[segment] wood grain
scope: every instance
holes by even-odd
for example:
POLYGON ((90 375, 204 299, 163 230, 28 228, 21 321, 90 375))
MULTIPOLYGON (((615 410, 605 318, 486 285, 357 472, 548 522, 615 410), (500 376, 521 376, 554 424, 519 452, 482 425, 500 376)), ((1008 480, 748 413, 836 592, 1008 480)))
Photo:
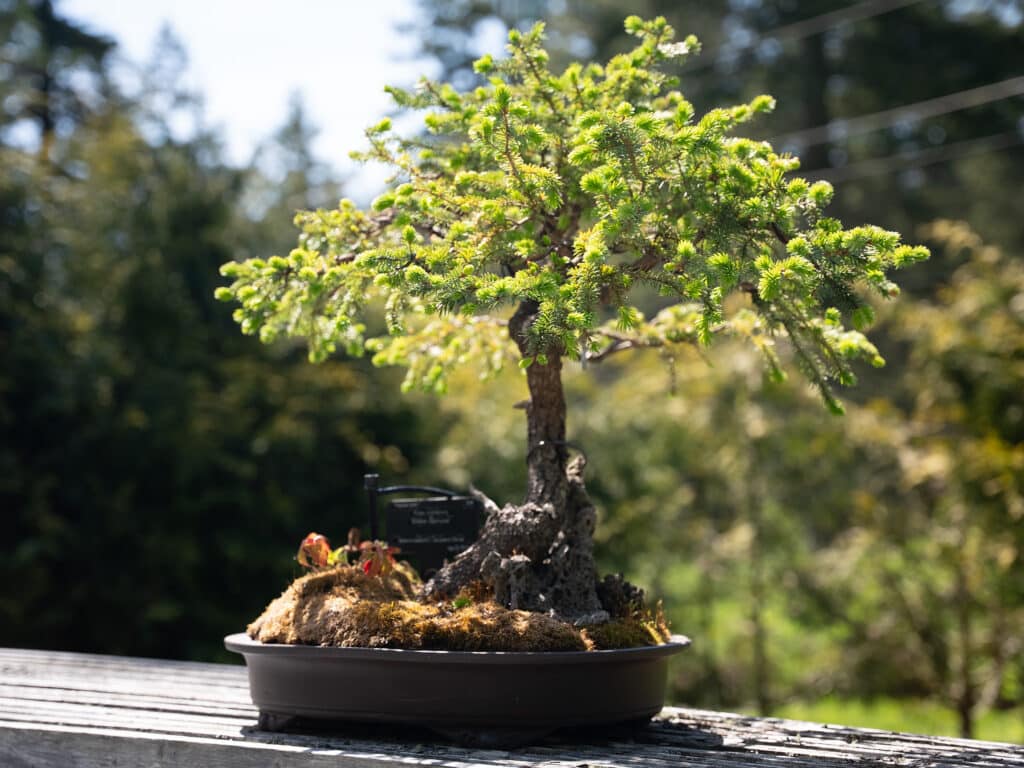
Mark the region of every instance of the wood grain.
POLYGON ((424 731, 380 726, 348 726, 330 733, 284 734, 256 730, 257 713, 250 703, 244 667, 0 648, 0 766, 15 768, 146 766, 208 766, 215 768, 350 766, 364 768, 428 765, 454 768, 544 766, 607 768, 690 766, 705 768, 805 768, 906 766, 910 768, 1024 768, 1024 749, 1014 745, 923 736, 669 707, 650 726, 640 729, 608 728, 560 733, 535 746, 511 751, 469 749, 445 744, 424 731))

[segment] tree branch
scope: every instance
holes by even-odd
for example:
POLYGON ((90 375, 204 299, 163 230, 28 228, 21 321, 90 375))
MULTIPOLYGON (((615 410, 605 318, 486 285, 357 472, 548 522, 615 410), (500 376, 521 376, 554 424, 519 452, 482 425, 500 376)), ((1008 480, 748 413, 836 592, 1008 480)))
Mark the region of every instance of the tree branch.
MULTIPOLYGON (((537 83, 542 97, 546 102, 551 110, 554 118, 566 125, 570 123, 561 112, 556 104, 542 75, 535 62, 530 56, 524 45, 520 43, 515 46, 522 54, 525 61, 530 71, 537 83)), ((559 134, 558 138, 561 149, 563 139, 559 134)))
POLYGON ((779 226, 773 221, 770 226, 772 231, 780 242, 784 245, 788 244, 791 238, 783 232, 779 226))
POLYGON ((611 355, 632 349, 653 348, 664 346, 665 342, 663 340, 651 338, 645 339, 630 337, 604 330, 599 330, 594 332, 611 340, 609 344, 602 350, 598 352, 585 352, 583 358, 588 363, 599 363, 611 355))
POLYGON ((651 250, 644 250, 639 258, 627 265, 623 267, 624 272, 634 273, 651 270, 663 261, 662 254, 651 250))

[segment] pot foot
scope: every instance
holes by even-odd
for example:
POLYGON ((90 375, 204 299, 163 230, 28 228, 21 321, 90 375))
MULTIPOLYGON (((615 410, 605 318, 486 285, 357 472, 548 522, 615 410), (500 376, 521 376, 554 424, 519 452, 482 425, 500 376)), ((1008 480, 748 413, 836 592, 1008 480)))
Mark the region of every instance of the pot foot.
POLYGON ((302 719, 291 715, 260 711, 258 717, 257 728, 262 731, 275 732, 286 732, 290 731, 301 730, 303 723, 302 719))

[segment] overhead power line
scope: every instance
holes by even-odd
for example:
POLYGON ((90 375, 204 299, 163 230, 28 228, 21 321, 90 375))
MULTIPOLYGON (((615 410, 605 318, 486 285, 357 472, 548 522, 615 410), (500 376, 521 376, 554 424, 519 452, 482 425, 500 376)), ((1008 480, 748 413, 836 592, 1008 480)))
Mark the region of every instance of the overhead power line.
POLYGON ((1008 149, 1015 146, 1024 145, 1024 135, 1018 132, 1007 132, 989 136, 955 142, 940 146, 905 152, 857 162, 847 166, 829 169, 816 169, 800 175, 811 180, 824 180, 835 183, 839 183, 869 176, 878 175, 924 167, 963 157, 1008 149))
POLYGON ((808 146, 866 133, 893 125, 905 119, 919 120, 942 115, 1024 94, 1024 75, 891 109, 849 118, 838 118, 826 124, 787 133, 770 139, 771 143, 780 145, 793 144, 808 146))
POLYGON ((813 17, 788 24, 763 33, 759 37, 763 39, 793 40, 806 38, 842 24, 864 20, 888 13, 924 1, 922 0, 865 0, 858 3, 813 17))
MULTIPOLYGON (((748 51, 766 40, 790 41, 803 39, 823 32, 840 25, 864 20, 892 12, 908 6, 920 3, 925 0, 864 0, 859 3, 761 32, 748 42, 734 46, 733 51, 748 51)), ((714 67, 716 57, 723 48, 718 48, 704 58, 695 60, 683 71, 692 72, 714 67)))

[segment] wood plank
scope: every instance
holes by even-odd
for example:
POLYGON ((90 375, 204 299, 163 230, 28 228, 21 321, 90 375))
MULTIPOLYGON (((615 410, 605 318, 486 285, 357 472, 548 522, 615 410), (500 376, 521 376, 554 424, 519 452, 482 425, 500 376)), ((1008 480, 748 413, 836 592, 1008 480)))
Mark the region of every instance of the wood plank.
POLYGON ((203 700, 231 705, 251 701, 248 686, 231 688, 208 684, 201 685, 184 682, 178 684, 162 682, 158 684, 133 679, 128 677, 91 679, 87 678, 70 679, 58 677, 52 678, 41 676, 34 678, 23 677, 15 678, 5 678, 0 672, 0 679, 4 684, 22 689, 27 692, 33 689, 56 691, 62 690, 118 694, 148 694, 156 696, 171 696, 184 699, 203 700))
POLYGON ((257 711, 248 700, 233 702, 179 695, 176 691, 164 694, 148 691, 99 691, 77 688, 64 688, 49 686, 7 685, 0 683, 0 698, 8 698, 30 703, 35 701, 90 705, 106 704, 112 706, 157 711, 167 711, 217 714, 225 712, 254 717, 257 711))
POLYGON ((54 704, 47 706, 38 704, 30 709, 20 709, 9 706, 6 702, 0 702, 0 718, 9 721, 55 725, 115 728, 131 731, 207 736, 238 739, 244 737, 243 729, 253 727, 257 724, 254 717, 220 717, 121 709, 105 707, 85 707, 54 704))
POLYGON ((28 660, 34 662, 44 662, 49 665, 66 663, 75 667, 84 667, 90 665, 131 668, 132 670, 150 668, 162 670, 191 668, 197 670, 205 670, 212 673, 231 674, 240 670, 244 671, 244 664, 230 664, 138 657, 130 657, 88 653, 15 648, 0 648, 0 666, 8 660, 28 660))
POLYGON ((29 677, 63 677, 101 680, 122 677, 126 670, 130 670, 135 679, 156 682, 186 681, 222 685, 228 687, 245 687, 249 678, 244 667, 232 667, 212 665, 194 665, 182 663, 170 663, 168 668, 133 664, 129 658, 115 663, 97 664, 93 663, 78 665, 69 662, 49 663, 37 658, 26 658, 8 659, 0 656, 0 673, 4 678, 29 677))
MULTIPOLYGON (((375 768, 393 768, 419 762, 391 755, 351 754, 342 749, 313 748, 288 744, 236 744, 215 739, 182 737, 172 738, 147 734, 128 737, 118 732, 95 730, 11 726, 0 720, 3 737, 0 741, 0 763, 8 768, 39 768, 43 766, 66 766, 70 768, 109 768, 114 765, 143 766, 192 766, 208 768, 375 768)), ((438 760, 433 765, 464 768, 501 763, 454 763, 438 760)))
POLYGON ((643 730, 606 729, 558 734, 533 747, 511 751, 473 750, 443 744, 417 730, 351 726, 326 735, 265 733, 256 729, 256 711, 249 700, 246 673, 242 667, 99 656, 0 649, 0 767, 141 765, 152 766, 359 766, 366 768, 404 765, 511 768, 531 765, 615 768, 699 766, 703 768, 845 768, 853 765, 964 768, 1024 768, 1024 750, 1013 745, 929 737, 680 708, 667 709, 655 723, 643 730))
POLYGON ((248 695, 248 677, 244 668, 229 676, 209 674, 193 670, 151 672, 144 669, 134 670, 129 667, 90 667, 76 668, 66 665, 48 665, 44 666, 28 664, 0 665, 0 679, 8 683, 47 684, 73 686, 85 682, 91 687, 118 686, 132 685, 157 689, 179 688, 215 691, 218 697, 226 695, 248 695))
POLYGON ((252 710, 243 710, 235 712, 206 708, 199 712, 187 712, 180 708, 172 706, 164 707, 155 707, 148 705, 119 705, 109 702, 73 702, 0 696, 0 711, 15 712, 26 714, 41 714, 56 712, 80 713, 84 715, 90 713, 98 714, 110 710, 111 716, 124 716, 130 718, 157 718, 171 716, 179 716, 187 720, 193 719, 204 722, 213 722, 222 719, 254 721, 257 714, 252 710))

